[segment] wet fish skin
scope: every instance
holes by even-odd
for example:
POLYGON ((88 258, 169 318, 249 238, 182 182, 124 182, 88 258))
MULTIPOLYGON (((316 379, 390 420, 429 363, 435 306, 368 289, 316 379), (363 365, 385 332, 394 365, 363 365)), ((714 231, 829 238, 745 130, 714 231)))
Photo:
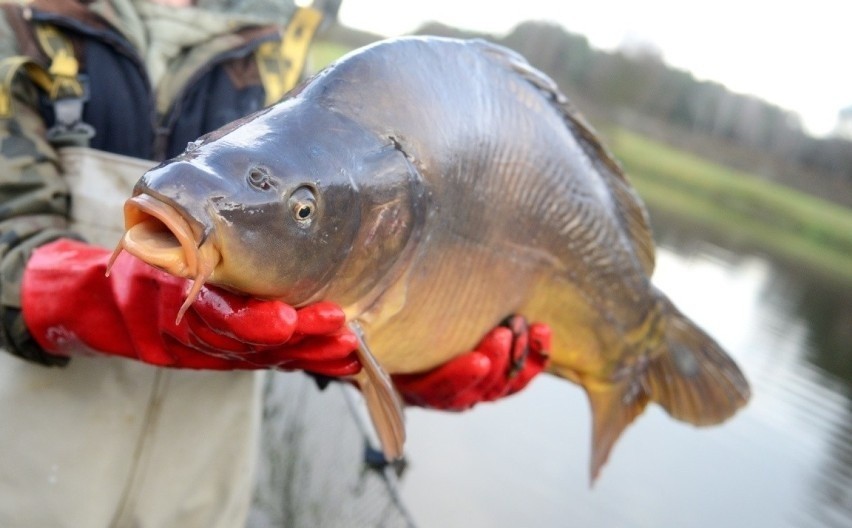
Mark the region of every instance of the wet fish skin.
POLYGON ((553 83, 511 51, 484 42, 429 38, 408 38, 384 42, 353 53, 323 72, 278 105, 208 136, 183 155, 147 174, 134 191, 161 199, 188 221, 202 250, 198 262, 213 262, 209 277, 196 266, 195 277, 258 296, 279 298, 296 306, 324 298, 339 303, 360 326, 380 363, 391 373, 424 371, 474 347, 479 338, 511 313, 548 323, 554 329, 553 373, 582 385, 589 397, 594 416, 592 473, 596 476, 620 432, 653 400, 675 417, 699 425, 717 423, 734 413, 749 397, 748 384, 734 363, 711 338, 686 319, 649 280, 654 266, 653 243, 644 207, 615 161, 553 83), (292 197, 306 189, 316 202, 308 222, 297 219, 292 197))

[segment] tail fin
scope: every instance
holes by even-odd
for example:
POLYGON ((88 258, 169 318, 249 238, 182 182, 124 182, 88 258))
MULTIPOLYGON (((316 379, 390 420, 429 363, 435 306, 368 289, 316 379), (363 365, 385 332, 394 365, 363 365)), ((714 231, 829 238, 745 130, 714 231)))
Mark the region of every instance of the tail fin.
POLYGON ((591 467, 592 483, 596 479, 613 446, 624 430, 644 409, 649 401, 657 402, 674 418, 699 426, 718 424, 731 416, 748 401, 750 394, 748 383, 738 367, 716 342, 676 309, 667 299, 662 298, 666 326, 665 335, 661 348, 646 367, 614 383, 600 383, 584 384, 592 408, 593 420, 593 441, 591 467))
POLYGON ((749 384, 736 364, 715 341, 665 299, 665 309, 667 313, 667 325, 663 353, 652 362, 647 377, 647 384, 651 399, 659 404, 674 418, 699 426, 718 424, 731 416, 748 401, 750 394, 749 384))

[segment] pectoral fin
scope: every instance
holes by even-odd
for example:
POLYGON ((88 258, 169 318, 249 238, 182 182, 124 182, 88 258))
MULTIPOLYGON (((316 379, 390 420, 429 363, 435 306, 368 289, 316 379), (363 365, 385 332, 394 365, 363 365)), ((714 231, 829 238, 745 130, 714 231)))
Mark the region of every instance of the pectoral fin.
POLYGON ((389 461, 393 461, 402 457, 406 433, 405 431, 403 405, 395 389, 389 376, 375 358, 366 343, 360 325, 356 322, 350 322, 349 326, 358 339, 359 344, 358 357, 363 367, 361 372, 356 376, 355 380, 365 398, 370 416, 380 440, 385 458, 389 461))

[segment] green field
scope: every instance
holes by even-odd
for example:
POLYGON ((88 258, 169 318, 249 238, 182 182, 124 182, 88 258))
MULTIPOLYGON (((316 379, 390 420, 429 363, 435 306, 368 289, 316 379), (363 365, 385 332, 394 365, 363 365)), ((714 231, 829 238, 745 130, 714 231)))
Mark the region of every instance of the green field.
POLYGON ((609 133, 609 144, 650 209, 687 218, 695 223, 730 234, 746 244, 776 254, 781 257, 852 282, 852 210, 764 180, 752 175, 721 166, 622 129, 615 129, 609 133))

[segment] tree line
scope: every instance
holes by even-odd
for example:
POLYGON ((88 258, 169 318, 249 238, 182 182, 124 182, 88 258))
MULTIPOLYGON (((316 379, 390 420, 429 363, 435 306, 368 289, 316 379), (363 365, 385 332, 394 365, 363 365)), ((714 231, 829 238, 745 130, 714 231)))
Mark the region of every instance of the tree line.
MULTIPOLYGON (((604 117, 655 135, 726 163, 848 205, 852 205, 852 142, 839 138, 815 138, 805 132, 799 118, 795 113, 750 95, 734 93, 718 82, 698 80, 690 72, 668 66, 657 53, 647 48, 638 47, 606 52, 592 48, 586 38, 569 32, 558 25, 544 22, 523 22, 499 42, 523 54, 534 65, 549 74, 570 95, 576 93, 605 113, 604 117)), ((423 27, 424 32, 442 31, 441 26, 423 27)))

